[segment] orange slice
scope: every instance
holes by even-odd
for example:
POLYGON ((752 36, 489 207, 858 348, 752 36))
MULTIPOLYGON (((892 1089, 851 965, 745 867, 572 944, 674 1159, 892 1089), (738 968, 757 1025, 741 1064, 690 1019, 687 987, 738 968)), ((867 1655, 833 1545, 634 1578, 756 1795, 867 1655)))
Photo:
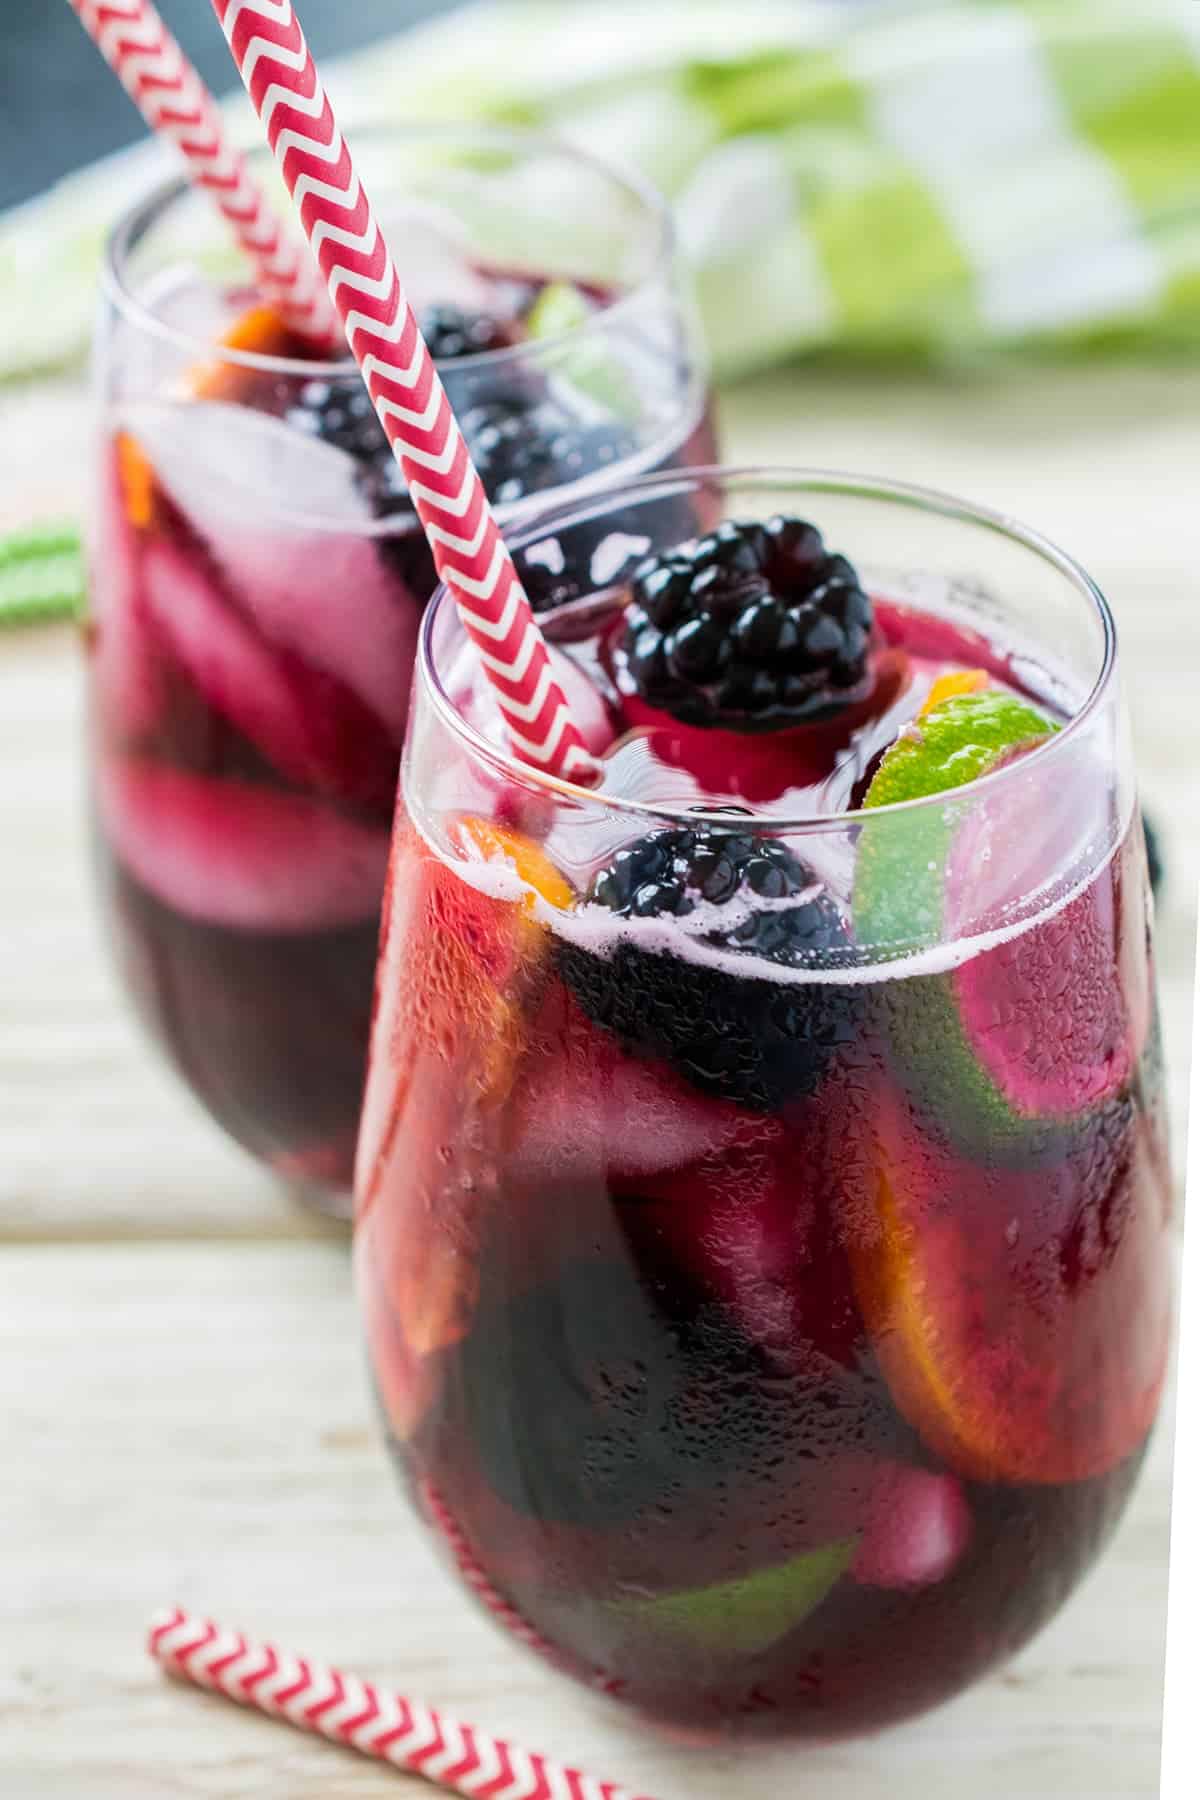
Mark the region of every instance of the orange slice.
POLYGON ((888 1092, 877 1107, 873 1145, 849 1175, 864 1191, 852 1197, 849 1252, 859 1304, 895 1403, 933 1452, 963 1477, 985 1481, 1053 1485, 1102 1476, 1139 1451, 1155 1417, 1164 1378, 1169 1338, 1170 1288, 1164 1195, 1145 1124, 1131 1108, 1114 1108, 1057 1162, 1021 1169, 989 1167, 955 1154, 921 1127, 900 1095, 888 1092))
POLYGON ((136 529, 146 531, 154 524, 157 510, 157 482, 152 465, 136 440, 127 432, 119 432, 115 441, 118 478, 125 514, 130 524, 136 529))
MULTIPOLYGON (((295 334, 272 308, 257 305, 240 316, 219 341, 223 349, 272 357, 290 358, 304 354, 295 334)), ((194 366, 185 376, 185 388, 195 399, 232 400, 239 398, 249 372, 237 364, 218 358, 194 366)))
POLYGON ((449 833, 452 842, 468 860, 506 864, 515 871, 530 892, 523 897, 521 904, 526 911, 532 911, 535 893, 557 910, 567 910, 575 898, 569 883, 536 843, 520 834, 473 815, 464 815, 454 823, 449 833))
POLYGON ((947 672, 935 680, 918 716, 925 717, 946 701, 963 695, 976 693, 988 688, 990 678, 985 671, 976 669, 947 672))
POLYGON ((413 830, 399 837, 360 1147, 359 1227, 368 1222, 386 1302, 411 1353, 424 1357, 459 1341, 468 1331, 478 1292, 480 1234, 496 1195, 494 1171, 505 1113, 543 973, 544 930, 530 914, 537 893, 556 905, 570 904, 571 889, 538 845, 516 833, 467 814, 454 822, 449 835, 464 860, 503 862, 516 869, 529 889, 520 900, 505 900, 479 890, 439 859, 413 830))

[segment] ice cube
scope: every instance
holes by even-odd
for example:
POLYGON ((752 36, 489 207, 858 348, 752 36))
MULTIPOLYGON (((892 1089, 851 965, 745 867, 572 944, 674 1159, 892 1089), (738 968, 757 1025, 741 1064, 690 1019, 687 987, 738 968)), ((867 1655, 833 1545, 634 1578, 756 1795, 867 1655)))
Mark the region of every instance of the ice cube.
POLYGON ((962 1485, 955 1477, 904 1465, 881 1462, 877 1472, 868 1522, 850 1571, 856 1581, 864 1585, 893 1589, 911 1589, 930 1586, 944 1579, 956 1566, 967 1547, 971 1533, 971 1515, 962 1485))
POLYGON ((397 751, 383 728, 352 691, 280 647, 272 647, 224 597, 199 560, 162 541, 144 549, 141 584, 145 606, 160 639, 212 710, 230 721, 278 771, 295 782, 389 813, 394 791, 397 751))
POLYGON ((380 904, 388 851, 388 831, 368 827, 303 796, 233 780, 215 780, 143 760, 112 758, 101 764, 98 780, 99 813, 115 853, 137 880, 165 903, 189 917, 243 929, 286 932, 331 928, 373 919, 380 904))
POLYGON ((216 507, 223 513, 261 520, 263 506, 272 505, 304 529, 314 519, 361 525, 370 521, 370 510, 355 481, 355 463, 344 451, 267 413, 219 401, 182 397, 129 402, 120 408, 116 424, 131 435, 147 455, 161 484, 178 506, 199 524, 216 507))
POLYGON ((145 452, 164 491, 201 537, 241 603, 265 636, 343 680, 384 722, 398 747, 403 738, 420 611, 428 595, 414 594, 380 554, 377 525, 355 480, 355 464, 343 451, 259 411, 213 401, 158 401, 126 405, 119 420, 145 452))
POLYGON ((510 1166, 515 1178, 548 1184, 615 1180, 624 1183, 690 1164, 720 1149, 741 1128, 742 1116, 730 1103, 700 1095, 664 1064, 645 1061, 627 1053, 607 1033, 592 1024, 556 982, 531 1033, 532 1051, 514 1086, 510 1166))

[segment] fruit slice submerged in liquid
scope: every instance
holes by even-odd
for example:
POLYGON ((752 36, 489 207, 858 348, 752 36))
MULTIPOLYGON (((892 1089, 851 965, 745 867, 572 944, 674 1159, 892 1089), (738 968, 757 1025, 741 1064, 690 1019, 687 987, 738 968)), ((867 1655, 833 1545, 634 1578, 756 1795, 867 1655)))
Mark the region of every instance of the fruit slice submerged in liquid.
POLYGON ((953 1477, 858 1453, 831 1458, 824 1470, 814 1471, 814 1485, 827 1480, 829 1517, 840 1511, 843 1535, 780 1563, 705 1587, 625 1596, 611 1603, 616 1616, 653 1631, 679 1647, 757 1655, 799 1627, 846 1574, 859 1585, 911 1591, 937 1584, 951 1573, 966 1550, 971 1536, 971 1516, 961 1484, 953 1477))
POLYGON ((804 1553, 787 1563, 708 1587, 654 1595, 624 1597, 612 1603, 611 1610, 621 1619, 686 1648, 749 1656, 761 1654, 798 1627, 825 1600, 854 1558, 856 1539, 850 1538, 804 1553))
POLYGON ((894 1054, 912 1089, 960 1142, 999 1157, 1036 1153, 1125 1088, 1147 1039, 1151 1010, 1149 975, 1137 898, 1120 859, 1064 904, 1062 890, 1095 866, 1096 851, 1114 831, 1099 773, 1065 757, 1053 780, 1021 765, 1049 728, 1043 716, 1010 693, 965 691, 936 705, 888 752, 867 797, 867 808, 938 794, 952 784, 1007 768, 1008 779, 979 797, 947 795, 947 806, 863 823, 855 892, 855 920, 864 942, 879 951, 915 949, 993 932, 1000 940, 947 973, 880 985, 894 1054))
POLYGON ((105 728, 125 739, 135 739, 153 731, 163 716, 166 693, 160 662, 162 650, 147 616, 142 584, 141 545, 136 524, 145 520, 149 497, 146 471, 131 440, 119 437, 106 449, 102 464, 97 523, 96 555, 90 581, 94 621, 91 641, 98 697, 105 728))
POLYGON ((849 1182, 846 1232, 859 1302, 896 1404, 934 1452, 955 1470, 972 1479, 1034 1484, 1079 1481, 1104 1474, 1138 1451, 1155 1417, 1165 1370, 1169 1324, 1169 1280, 1163 1239, 1167 1202, 1142 1119, 1129 1104, 1116 1104, 1094 1116, 1058 1162, 1032 1172, 970 1163, 925 1132, 901 1095, 889 1090, 880 1097, 871 1156, 849 1182))
POLYGON ((110 758, 102 762, 97 783, 101 815, 117 855, 132 875, 157 897, 186 916, 241 929, 276 932, 322 930, 374 918, 387 862, 387 832, 352 820, 307 797, 234 780, 216 780, 135 758, 110 758))
POLYGON ((146 546, 141 563, 145 605, 160 639, 212 710, 229 721, 281 774, 298 783, 390 815, 395 783, 396 747, 377 719, 340 683, 281 648, 268 645, 226 599, 200 563, 175 546, 161 542, 146 546))
MULTIPOLYGON (((950 978, 961 1029, 978 1073, 1011 1113, 1028 1120, 1076 1118, 1117 1095, 1128 1082, 1146 1042, 1152 1009, 1150 968, 1136 883, 1141 868, 1127 847, 1075 897, 1000 944, 968 959, 950 978)), ((986 818, 972 819, 961 829, 947 862, 947 928, 953 935, 959 894, 969 894, 979 868, 1009 860, 1012 899, 1020 899, 1022 868, 1055 867, 1054 844, 1070 846, 1072 797, 1064 794, 1061 808, 1047 805, 1040 820, 1030 821, 1027 806, 1014 818, 1000 797, 986 818)), ((990 1098, 979 1082, 984 1105, 990 1098)))
MULTIPOLYGON (((358 1229, 369 1233, 369 1255, 398 1328, 411 1352, 424 1356, 458 1342, 469 1330, 478 1294, 480 1234, 498 1194, 496 1167, 505 1109, 521 1053, 527 999, 541 979, 543 931, 525 900, 498 900, 440 862, 411 828, 402 828, 388 895, 379 1007, 373 1032, 373 1061, 360 1137, 358 1229)), ((537 846, 482 819, 457 820, 450 832, 465 860, 504 864, 551 904, 569 901, 570 890, 537 846)))

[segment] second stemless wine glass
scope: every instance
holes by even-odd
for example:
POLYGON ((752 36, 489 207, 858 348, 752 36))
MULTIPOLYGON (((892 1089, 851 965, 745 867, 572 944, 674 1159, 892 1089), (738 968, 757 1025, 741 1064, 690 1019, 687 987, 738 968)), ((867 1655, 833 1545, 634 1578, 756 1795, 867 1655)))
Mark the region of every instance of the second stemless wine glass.
MULTIPOLYGON (((388 837, 420 612, 434 589, 433 565, 354 363, 317 363, 244 286, 207 198, 178 182, 153 195, 118 226, 110 246, 97 351, 100 422, 98 502, 92 539, 90 670, 95 809, 105 899, 122 969, 143 1017, 196 1096, 235 1138, 322 1205, 347 1208, 388 837)), ((405 253, 404 278, 482 476, 505 521, 522 506, 641 471, 709 460, 712 446, 705 367, 676 267, 669 221, 655 194, 598 161, 529 133, 419 127, 362 133, 360 154, 375 203, 405 253)), ((561 576, 552 559, 528 570, 535 604, 554 606, 561 576)))
POLYGON ((1136 1477, 1160 1397, 1169 1339, 1168 1211, 1146 873, 1109 609, 1082 570, 1031 532, 934 493, 838 476, 714 471, 638 485, 530 527, 517 556, 577 575, 576 598, 549 623, 612 716, 603 785, 589 792, 521 768, 491 736, 486 692, 444 593, 426 616, 403 771, 359 1161, 356 1256, 372 1364, 389 1437, 416 1505, 470 1588, 514 1639, 659 1725, 694 1736, 835 1736, 910 1716, 963 1688, 1026 1641, 1062 1604, 1113 1530, 1136 1477), (813 543, 788 517, 811 520, 852 560, 875 604, 868 699, 774 738, 652 722, 617 662, 639 518, 659 553, 679 544, 683 511, 706 533, 721 520, 763 521, 635 578, 644 609, 677 606, 685 572, 724 554, 735 578, 766 545, 813 543), (905 728, 919 749, 921 697, 945 669, 980 672, 1035 729, 967 785, 862 810, 882 739, 905 728))

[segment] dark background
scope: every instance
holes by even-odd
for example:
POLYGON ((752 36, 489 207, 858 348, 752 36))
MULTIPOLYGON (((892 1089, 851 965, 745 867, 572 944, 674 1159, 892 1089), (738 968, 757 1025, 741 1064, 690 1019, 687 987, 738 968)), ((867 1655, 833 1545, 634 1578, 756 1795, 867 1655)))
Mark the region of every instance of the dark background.
MULTIPOLYGON (((141 117, 102 61, 66 0, 0 0, 0 207, 34 195, 64 173, 146 134, 141 117)), ((316 56, 353 48, 433 14, 449 10, 456 0, 300 0, 298 10, 316 56)), ((156 0, 157 8, 215 91, 224 92, 237 85, 237 76, 209 0, 156 0)))

